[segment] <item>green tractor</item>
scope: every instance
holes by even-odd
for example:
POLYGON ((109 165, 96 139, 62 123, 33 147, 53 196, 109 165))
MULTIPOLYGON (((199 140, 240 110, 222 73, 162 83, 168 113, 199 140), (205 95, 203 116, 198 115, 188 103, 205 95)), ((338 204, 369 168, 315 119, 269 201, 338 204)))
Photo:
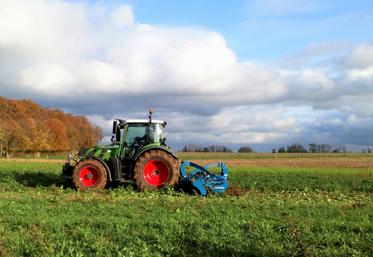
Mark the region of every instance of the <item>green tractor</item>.
POLYGON ((116 119, 113 122, 113 132, 112 143, 109 145, 99 145, 83 149, 79 151, 78 155, 69 155, 68 159, 63 168, 63 174, 66 176, 71 176, 75 187, 80 190, 99 190, 105 188, 108 182, 124 182, 133 181, 137 189, 141 191, 157 189, 166 186, 174 187, 179 183, 180 177, 180 163, 177 158, 171 150, 165 143, 166 139, 163 135, 163 130, 167 123, 159 120, 152 120, 152 112, 150 111, 148 120, 136 120, 132 119, 128 120, 116 119))

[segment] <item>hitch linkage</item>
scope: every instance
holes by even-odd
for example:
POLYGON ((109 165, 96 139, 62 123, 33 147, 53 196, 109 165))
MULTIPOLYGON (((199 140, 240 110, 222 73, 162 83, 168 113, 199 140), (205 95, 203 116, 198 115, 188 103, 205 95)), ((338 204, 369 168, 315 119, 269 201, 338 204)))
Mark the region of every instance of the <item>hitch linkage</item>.
POLYGON ((188 161, 182 161, 180 167, 180 171, 182 187, 186 189, 190 189, 194 191, 203 196, 207 196, 208 193, 216 193, 221 194, 225 192, 228 188, 228 170, 226 165, 222 162, 217 162, 208 164, 204 166, 201 166, 195 163, 188 161), (217 174, 209 169, 216 167, 220 168, 220 174, 217 174), (193 170, 187 171, 188 166, 194 168, 193 170))

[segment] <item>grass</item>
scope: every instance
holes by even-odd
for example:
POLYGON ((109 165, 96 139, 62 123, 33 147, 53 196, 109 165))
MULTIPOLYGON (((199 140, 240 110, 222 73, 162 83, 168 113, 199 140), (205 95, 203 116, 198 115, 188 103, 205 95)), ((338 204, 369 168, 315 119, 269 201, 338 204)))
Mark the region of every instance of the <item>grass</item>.
POLYGON ((283 167, 268 167, 264 168, 252 167, 235 167, 230 169, 232 174, 230 181, 233 184, 248 190, 259 190, 264 192, 271 191, 287 191, 291 192, 296 191, 319 192, 319 191, 349 193, 360 192, 373 193, 373 169, 369 168, 305 168, 283 167))
POLYGON ((71 188, 71 182, 60 176, 61 164, 53 163, 18 162, 0 161, 0 256, 371 256, 373 241, 373 205, 372 201, 373 181, 373 168, 286 168, 282 167, 260 168, 239 166, 230 168, 230 182, 241 189, 243 193, 239 196, 227 195, 202 198, 168 190, 140 193, 133 191, 131 186, 123 186, 96 193, 92 192, 82 193, 71 188))

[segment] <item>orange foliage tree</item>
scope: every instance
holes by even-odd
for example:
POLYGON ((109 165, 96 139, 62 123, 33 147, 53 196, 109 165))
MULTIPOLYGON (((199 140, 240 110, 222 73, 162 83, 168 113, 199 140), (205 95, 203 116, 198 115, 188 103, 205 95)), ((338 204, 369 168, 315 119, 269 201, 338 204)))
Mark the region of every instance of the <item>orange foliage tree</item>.
POLYGON ((90 146, 95 144, 103 138, 102 129, 90 123, 86 117, 67 114, 60 110, 43 108, 39 105, 29 100, 10 100, 0 96, 0 151, 2 155, 14 152, 41 152, 46 151, 52 152, 59 151, 57 152, 76 150, 82 147, 90 146))

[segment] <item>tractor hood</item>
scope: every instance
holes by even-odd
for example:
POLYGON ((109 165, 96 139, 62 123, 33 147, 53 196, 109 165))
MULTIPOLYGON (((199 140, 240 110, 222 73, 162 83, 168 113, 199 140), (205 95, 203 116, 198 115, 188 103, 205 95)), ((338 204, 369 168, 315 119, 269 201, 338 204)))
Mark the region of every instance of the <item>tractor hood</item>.
POLYGON ((79 151, 79 157, 80 159, 93 158, 97 158, 105 161, 110 159, 111 157, 118 156, 120 146, 115 144, 110 144, 112 145, 98 145, 87 148, 84 148, 79 151))

